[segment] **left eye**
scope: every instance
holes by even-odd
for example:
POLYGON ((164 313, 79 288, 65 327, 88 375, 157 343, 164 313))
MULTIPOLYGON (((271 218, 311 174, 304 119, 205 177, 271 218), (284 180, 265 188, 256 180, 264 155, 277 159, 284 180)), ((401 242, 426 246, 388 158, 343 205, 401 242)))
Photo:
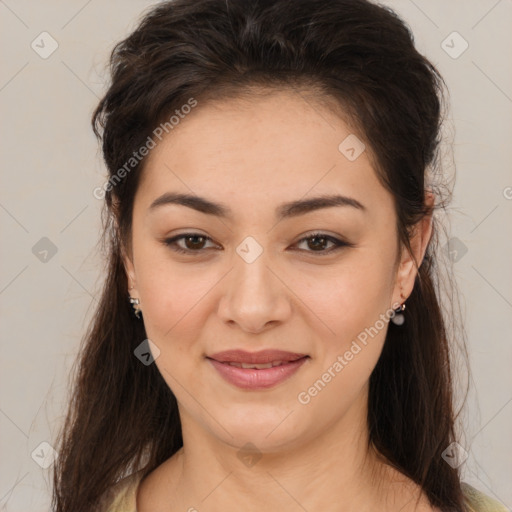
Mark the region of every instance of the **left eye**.
MULTIPOLYGON (((208 236, 196 233, 186 233, 164 240, 164 244, 176 252, 190 254, 198 254, 204 251, 204 244, 212 239, 208 236), (185 248, 177 243, 184 240, 185 248)), ((330 253, 345 246, 353 246, 353 244, 348 243, 329 235, 322 233, 314 233, 298 241, 296 245, 299 245, 305 242, 311 250, 304 250, 307 252, 314 252, 323 255, 330 253), (332 244, 330 248, 325 248, 328 243, 332 244)))
POLYGON ((326 254, 330 253, 342 247, 352 245, 348 243, 326 234, 322 233, 315 233, 300 240, 298 244, 305 242, 309 248, 315 248, 311 251, 305 251, 308 252, 314 252, 326 254), (328 250, 324 250, 327 243, 331 243, 332 245, 328 250))

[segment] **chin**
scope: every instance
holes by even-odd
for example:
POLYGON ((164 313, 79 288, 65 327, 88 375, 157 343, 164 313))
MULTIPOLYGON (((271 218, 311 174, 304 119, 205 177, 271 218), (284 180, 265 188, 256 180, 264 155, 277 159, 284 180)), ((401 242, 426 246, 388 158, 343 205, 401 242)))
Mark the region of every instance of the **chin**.
MULTIPOLYGON (((276 452, 290 444, 294 444, 301 433, 299 429, 301 422, 297 423, 298 418, 292 418, 296 413, 290 414, 290 411, 279 410, 262 407, 245 407, 237 408, 237 412, 233 414, 229 413, 223 419, 218 417, 219 422, 226 430, 222 429, 219 425, 212 425, 216 433, 223 441, 237 449, 243 448, 247 443, 251 443, 262 452, 276 452)), ((305 423, 302 422, 302 429, 305 423)))

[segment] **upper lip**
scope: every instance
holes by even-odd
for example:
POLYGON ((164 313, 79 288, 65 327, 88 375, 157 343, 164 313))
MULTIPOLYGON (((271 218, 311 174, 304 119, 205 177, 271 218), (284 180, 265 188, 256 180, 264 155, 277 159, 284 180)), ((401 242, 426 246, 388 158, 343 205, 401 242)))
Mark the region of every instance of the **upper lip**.
POLYGON ((261 364, 278 361, 288 362, 297 360, 307 356, 305 354, 288 352, 286 351, 268 349, 256 352, 249 352, 242 350, 230 350, 216 353, 206 357, 222 362, 232 362, 254 364, 261 364))

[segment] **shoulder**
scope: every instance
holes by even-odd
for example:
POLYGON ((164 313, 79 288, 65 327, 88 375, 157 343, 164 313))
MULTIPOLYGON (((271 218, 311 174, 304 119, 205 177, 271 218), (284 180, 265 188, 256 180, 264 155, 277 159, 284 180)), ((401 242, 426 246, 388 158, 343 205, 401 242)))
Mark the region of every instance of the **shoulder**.
POLYGON ((462 490, 468 504, 471 512, 509 512, 507 508, 504 505, 468 484, 462 481, 461 486, 462 490))
POLYGON ((142 469, 122 479, 115 484, 102 499, 100 507, 100 512, 136 512, 136 501, 137 491, 144 474, 142 469))

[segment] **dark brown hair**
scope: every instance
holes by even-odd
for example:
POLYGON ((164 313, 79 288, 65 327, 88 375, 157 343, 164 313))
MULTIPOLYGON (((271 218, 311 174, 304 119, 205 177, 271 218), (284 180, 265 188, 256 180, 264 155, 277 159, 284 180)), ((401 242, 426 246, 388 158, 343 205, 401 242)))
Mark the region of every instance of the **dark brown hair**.
MULTIPOLYGON (((104 158, 111 180, 163 121, 193 97, 200 107, 208 100, 248 94, 260 87, 311 90, 320 101, 335 101, 370 150, 377 175, 394 199, 397 216, 398 243, 410 249, 409 237, 415 224, 431 212, 424 201, 428 174, 439 168, 439 145, 445 92, 443 80, 433 65, 416 50, 409 28, 392 10, 363 0, 178 0, 159 3, 146 14, 135 31, 113 49, 110 62, 111 85, 93 115, 93 129, 102 142, 104 158)), ((105 191, 104 244, 107 255, 106 278, 96 314, 84 340, 74 379, 68 414, 59 437, 59 457, 55 465, 53 505, 56 512, 88 511, 119 478, 141 469, 148 474, 182 447, 181 427, 175 397, 154 364, 145 367, 134 355, 134 350, 146 337, 143 322, 136 319, 129 303, 122 251, 129 253, 133 203, 145 158, 105 191)), ((438 258, 434 258, 438 226, 434 221, 434 231, 407 304, 405 325, 397 326, 390 322, 383 351, 370 379, 368 424, 371 444, 389 463, 422 487, 433 505, 445 511, 465 511, 459 475, 440 455, 456 437, 450 338, 440 305, 438 258)))

